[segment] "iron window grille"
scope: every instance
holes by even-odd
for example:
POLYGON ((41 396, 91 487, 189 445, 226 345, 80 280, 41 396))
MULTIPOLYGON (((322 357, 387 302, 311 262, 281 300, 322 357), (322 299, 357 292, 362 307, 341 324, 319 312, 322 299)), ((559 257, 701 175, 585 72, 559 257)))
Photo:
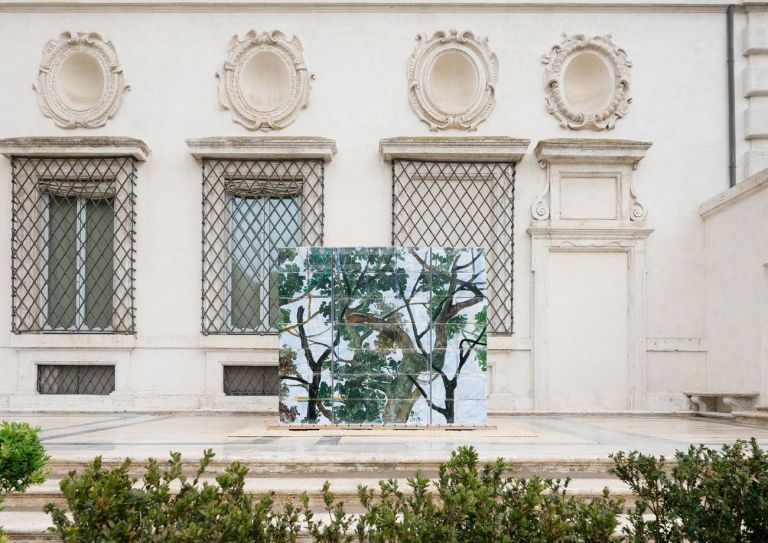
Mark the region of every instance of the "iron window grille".
POLYGON ((504 334, 512 334, 513 316, 512 310, 513 282, 513 217, 515 164, 511 162, 454 162, 394 160, 392 164, 393 191, 392 234, 393 246, 480 246, 486 249, 488 283, 489 331, 504 334))
POLYGON ((43 394, 62 395, 66 394, 89 395, 108 395, 115 391, 115 367, 111 365, 46 365, 42 364, 37 366, 37 392, 43 394))
POLYGON ((257 160, 203 159, 202 261, 203 265, 202 303, 202 334, 257 334, 276 333, 275 321, 279 306, 275 283, 272 279, 278 248, 292 246, 320 246, 323 241, 323 204, 324 163, 321 159, 291 160, 257 160))
POLYGON ((224 366, 223 379, 223 387, 225 395, 232 396, 278 396, 279 393, 280 383, 277 366, 224 366))
POLYGON ((16 333, 96 333, 131 334, 135 332, 134 284, 135 268, 135 191, 136 171, 135 160, 130 157, 72 158, 46 158, 12 157, 12 330, 16 333))

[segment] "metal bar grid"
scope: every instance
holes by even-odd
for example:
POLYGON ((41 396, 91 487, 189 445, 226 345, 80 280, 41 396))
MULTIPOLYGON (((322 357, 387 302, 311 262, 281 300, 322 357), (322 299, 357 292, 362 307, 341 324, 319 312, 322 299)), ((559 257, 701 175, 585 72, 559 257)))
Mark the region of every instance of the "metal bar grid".
POLYGON ((232 366, 228 365, 223 367, 223 389, 225 394, 229 396, 279 396, 280 382, 277 366, 232 366))
POLYGON ((17 333, 80 333, 135 334, 135 200, 136 164, 132 157, 66 157, 46 158, 12 157, 12 332, 17 333))
POLYGON ((89 395, 108 395, 115 391, 115 367, 111 365, 44 365, 37 365, 37 391, 41 394, 62 395, 66 394, 89 395))
POLYGON ((513 223, 515 164, 511 162, 454 162, 394 160, 392 164, 392 242, 394 246, 431 246, 482 247, 486 249, 488 284, 489 332, 511 335, 513 326, 512 300, 513 296, 513 277, 512 272, 514 248, 513 223))
POLYGON ((202 175, 202 312, 201 325, 203 334, 276 334, 276 317, 279 307, 276 284, 272 277, 279 248, 289 246, 321 246, 323 242, 324 162, 318 159, 296 160, 244 160, 204 159, 202 175))

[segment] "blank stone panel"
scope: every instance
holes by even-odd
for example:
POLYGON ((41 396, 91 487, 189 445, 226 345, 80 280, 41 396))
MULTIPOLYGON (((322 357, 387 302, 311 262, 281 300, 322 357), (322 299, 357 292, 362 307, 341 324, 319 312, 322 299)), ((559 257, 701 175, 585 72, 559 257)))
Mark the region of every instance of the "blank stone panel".
POLYGON ((618 179, 614 176, 609 177, 562 177, 560 184, 560 213, 562 219, 619 219, 619 192, 618 179))
POLYGON ((285 248, 278 253, 276 275, 279 293, 280 395, 280 419, 282 424, 444 425, 449 424, 484 425, 487 390, 486 355, 487 308, 486 303, 487 284, 483 248, 406 248, 402 247, 346 248, 285 248))

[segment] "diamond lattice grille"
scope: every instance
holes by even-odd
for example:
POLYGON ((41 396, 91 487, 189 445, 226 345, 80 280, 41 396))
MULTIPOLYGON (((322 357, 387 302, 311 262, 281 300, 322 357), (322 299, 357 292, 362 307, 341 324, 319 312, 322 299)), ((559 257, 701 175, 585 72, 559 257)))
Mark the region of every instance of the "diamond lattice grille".
POLYGON ((134 301, 135 161, 129 157, 82 158, 36 158, 14 157, 12 161, 13 191, 12 273, 13 295, 13 332, 74 333, 135 333, 134 301))
POLYGON ((515 163, 443 162, 394 160, 393 165, 393 246, 477 246, 486 248, 487 268, 489 287, 489 330, 498 333, 511 333, 513 321, 512 308, 513 220, 515 163))
POLYGON ((108 395, 115 391, 115 366, 85 365, 38 365, 37 389, 40 394, 71 394, 94 395, 108 395))
POLYGON ((280 383, 277 366, 224 366, 223 377, 223 387, 225 395, 236 396, 277 396, 279 393, 280 383))
POLYGON ((323 191, 324 165, 322 160, 232 160, 205 159, 203 163, 203 251, 202 328, 204 334, 231 334, 276 333, 274 324, 279 304, 275 284, 271 279, 279 248, 289 246, 320 246, 323 240, 323 191))

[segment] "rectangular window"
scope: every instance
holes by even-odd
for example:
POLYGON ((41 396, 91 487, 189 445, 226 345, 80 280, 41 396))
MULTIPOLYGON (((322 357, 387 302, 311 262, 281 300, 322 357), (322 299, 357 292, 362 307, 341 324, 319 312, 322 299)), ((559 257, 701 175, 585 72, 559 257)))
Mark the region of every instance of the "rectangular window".
POLYGON ((106 331, 112 327, 113 301, 114 294, 112 280, 114 274, 113 263, 114 222, 113 199, 90 200, 78 197, 59 197, 48 194, 48 233, 46 243, 47 253, 47 327, 56 330, 71 330, 84 329, 106 331))
POLYGON ((134 333, 134 237, 135 227, 134 202, 135 164, 131 157, 100 158, 31 158, 13 157, 13 331, 18 332, 37 332, 134 333))
POLYGON ((280 384, 277 366, 235 366, 225 365, 223 368, 223 388, 225 395, 232 396, 278 396, 280 384))
POLYGON ((298 246, 302 243, 298 221, 293 220, 283 221, 283 217, 300 217, 301 195, 294 196, 245 198, 231 195, 229 202, 230 276, 230 330, 244 332, 256 330, 263 321, 274 322, 277 301, 276 284, 270 281, 271 264, 276 261, 278 247, 298 246))
POLYGON ((205 159, 203 163, 203 291, 202 326, 204 334, 247 334, 276 332, 275 322, 279 304, 273 274, 278 248, 322 244, 323 194, 323 160, 264 161, 260 160, 223 160, 205 159))
POLYGON ((515 163, 495 162, 453 162, 394 160, 392 164, 393 178, 393 246, 433 246, 482 247, 486 249, 488 285, 489 331, 498 333, 512 334, 512 306, 513 216, 515 163))
POLYGON ((65 365, 39 364, 37 368, 37 389, 40 394, 52 394, 63 395, 67 394, 88 395, 108 395, 115 391, 115 367, 111 365, 65 365))

